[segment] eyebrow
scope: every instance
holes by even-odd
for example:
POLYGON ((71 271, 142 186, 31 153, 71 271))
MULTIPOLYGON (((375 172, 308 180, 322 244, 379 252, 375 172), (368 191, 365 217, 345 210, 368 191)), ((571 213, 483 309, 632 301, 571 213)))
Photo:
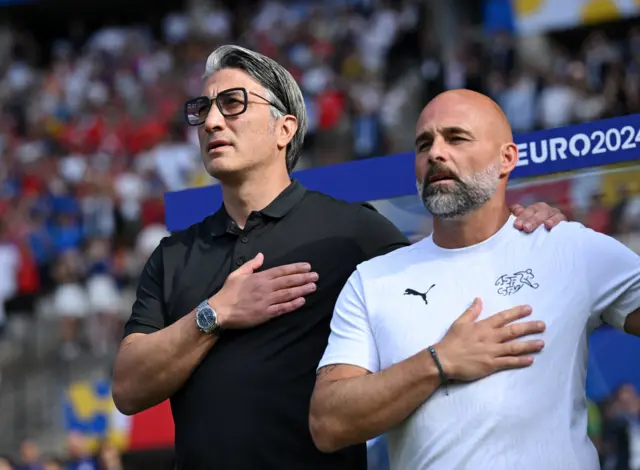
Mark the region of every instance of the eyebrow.
MULTIPOLYGON (((437 127, 437 131, 442 134, 449 135, 462 135, 466 136, 471 139, 475 137, 472 132, 464 128, 457 126, 448 126, 450 127, 438 128, 437 127)), ((415 143, 416 146, 426 141, 433 139, 433 133, 428 130, 424 131, 417 136, 415 143)))

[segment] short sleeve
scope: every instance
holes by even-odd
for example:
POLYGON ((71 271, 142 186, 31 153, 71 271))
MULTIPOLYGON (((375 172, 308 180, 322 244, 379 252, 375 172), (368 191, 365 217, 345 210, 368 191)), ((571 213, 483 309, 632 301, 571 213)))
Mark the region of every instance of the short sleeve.
POLYGON ((151 254, 145 265, 141 275, 136 293, 136 298, 132 308, 131 316, 125 326, 125 337, 133 333, 141 333, 148 334, 159 330, 165 327, 165 320, 163 294, 163 277, 164 272, 163 265, 163 243, 160 243, 151 254))
POLYGON ((380 367, 379 356, 374 337, 369 322, 367 311, 363 297, 363 290, 361 277, 359 271, 355 271, 350 277, 341 292, 336 303, 331 323, 331 330, 327 347, 318 368, 335 364, 346 364, 361 367, 373 373, 378 372, 380 367))
POLYGON ((358 214, 356 222, 356 237, 363 254, 363 261, 365 261, 388 253, 402 247, 410 245, 409 241, 403 233, 390 221, 369 204, 362 204, 358 209, 358 214))
POLYGON ((583 259, 587 282, 587 287, 590 297, 592 314, 600 318, 610 325, 623 331, 626 317, 640 307, 640 256, 614 238, 581 226, 580 239, 580 255, 583 259))

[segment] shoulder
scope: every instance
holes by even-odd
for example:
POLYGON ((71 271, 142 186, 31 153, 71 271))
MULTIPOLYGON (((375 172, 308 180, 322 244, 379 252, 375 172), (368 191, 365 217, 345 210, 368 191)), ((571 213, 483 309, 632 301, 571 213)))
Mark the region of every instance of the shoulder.
POLYGON ((370 237, 377 235, 384 237, 392 236, 394 238, 400 238, 407 243, 406 239, 399 229, 387 218, 383 215, 369 202, 363 202, 355 203, 337 199, 325 194, 315 191, 307 190, 308 203, 312 204, 314 212, 320 217, 330 221, 335 224, 345 228, 353 229, 353 233, 370 237))
POLYGON ((577 222, 562 222, 550 230, 542 227, 529 234, 522 232, 515 233, 510 248, 511 252, 529 254, 537 259, 543 259, 554 263, 561 260, 571 260, 578 265, 584 266, 585 263, 592 265, 600 263, 637 263, 638 257, 631 249, 612 236, 596 231, 577 222))
POLYGON ((614 238, 589 228, 578 222, 573 222, 563 221, 553 228, 549 230, 542 226, 529 235, 521 231, 519 236, 521 240, 528 240, 534 244, 547 244, 568 247, 573 249, 592 246, 596 246, 603 243, 616 242, 614 238))
POLYGON ((388 253, 372 258, 361 263, 357 267, 357 272, 363 281, 378 279, 385 279, 394 278, 406 272, 408 268, 417 263, 423 261, 420 252, 426 243, 427 245, 430 239, 426 239, 413 244, 400 247, 388 253))
POLYGON ((354 249, 359 250, 358 258, 364 260, 373 258, 410 244, 405 235, 388 219, 377 211, 371 203, 351 203, 333 198, 327 195, 309 190, 307 197, 310 204, 306 209, 314 212, 314 222, 331 228, 332 234, 345 240, 352 244, 354 249))
POLYGON ((317 191, 307 190, 305 197, 308 203, 314 205, 317 210, 322 214, 331 214, 349 218, 353 223, 370 221, 373 223, 389 223, 388 219, 381 215, 371 203, 365 202, 359 203, 347 202, 317 191))
POLYGON ((155 251, 163 253, 183 252, 188 250, 199 240, 203 240, 208 236, 210 231, 208 228, 214 215, 211 215, 199 222, 194 224, 183 230, 175 231, 161 239, 159 244, 155 251))

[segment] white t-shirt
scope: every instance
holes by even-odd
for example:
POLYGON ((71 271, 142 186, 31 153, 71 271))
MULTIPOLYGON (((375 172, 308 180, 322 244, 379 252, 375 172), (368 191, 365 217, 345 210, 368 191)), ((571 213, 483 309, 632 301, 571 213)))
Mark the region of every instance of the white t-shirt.
POLYGON ((13 244, 0 242, 0 303, 2 303, 15 295, 18 287, 17 276, 20 265, 20 253, 17 247, 13 244))
POLYGON ((597 453, 587 435, 587 409, 585 397, 585 382, 587 367, 587 334, 604 321, 621 329, 627 315, 640 307, 640 257, 614 239, 586 228, 577 223, 562 223, 550 231, 541 228, 529 235, 513 228, 515 218, 511 217, 507 224, 491 238, 477 245, 460 249, 442 249, 429 237, 411 246, 362 263, 349 279, 336 304, 328 346, 319 366, 342 363, 356 365, 376 373, 406 359, 440 340, 451 325, 478 296, 484 301, 481 319, 518 305, 531 304, 534 313, 522 321, 542 319, 548 327, 539 337, 545 340, 545 347, 529 368, 500 372, 474 382, 450 386, 448 397, 440 388, 400 425, 387 433, 392 470, 454 470, 458 469, 525 470, 599 470, 597 453))

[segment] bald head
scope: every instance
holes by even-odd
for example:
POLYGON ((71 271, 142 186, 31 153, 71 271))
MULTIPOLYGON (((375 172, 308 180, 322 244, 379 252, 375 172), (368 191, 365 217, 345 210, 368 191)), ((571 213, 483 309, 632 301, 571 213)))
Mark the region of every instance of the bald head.
POLYGON ((469 89, 454 89, 439 94, 426 105, 419 118, 418 126, 422 120, 447 114, 460 119, 460 125, 471 126, 475 128, 478 133, 483 131, 502 143, 509 143, 513 141, 513 137, 511 127, 504 113, 497 103, 487 96, 469 89))

